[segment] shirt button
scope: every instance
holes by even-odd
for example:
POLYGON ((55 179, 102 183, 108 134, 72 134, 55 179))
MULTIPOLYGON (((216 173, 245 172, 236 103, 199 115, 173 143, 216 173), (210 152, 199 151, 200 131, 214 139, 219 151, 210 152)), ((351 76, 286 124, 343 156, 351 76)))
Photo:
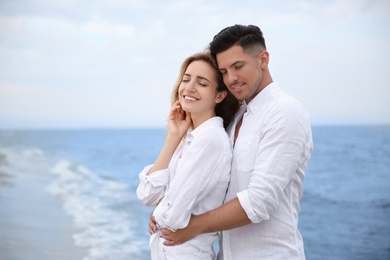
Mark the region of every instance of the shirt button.
POLYGON ((168 207, 171 205, 169 201, 167 204, 168 207))

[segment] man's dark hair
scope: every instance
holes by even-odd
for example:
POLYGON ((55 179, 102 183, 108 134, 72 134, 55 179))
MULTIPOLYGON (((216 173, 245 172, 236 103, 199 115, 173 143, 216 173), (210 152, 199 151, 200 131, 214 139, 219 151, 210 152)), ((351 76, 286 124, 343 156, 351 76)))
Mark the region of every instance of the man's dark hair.
POLYGON ((252 25, 239 25, 237 24, 226 28, 222 30, 216 35, 214 37, 212 41, 209 45, 209 49, 214 59, 218 53, 225 51, 235 45, 239 45, 243 48, 244 52, 251 54, 255 51, 259 51, 266 50, 266 46, 264 37, 262 32, 259 27, 252 25))

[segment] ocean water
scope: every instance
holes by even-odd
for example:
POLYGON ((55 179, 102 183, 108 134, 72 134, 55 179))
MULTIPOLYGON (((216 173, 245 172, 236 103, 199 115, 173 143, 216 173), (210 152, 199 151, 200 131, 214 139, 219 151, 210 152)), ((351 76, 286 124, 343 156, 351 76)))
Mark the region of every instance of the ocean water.
MULTIPOLYGON (((44 182, 45 192, 60 199, 65 214, 70 215, 79 230, 72 236, 76 245, 87 249, 86 260, 115 259, 149 259, 148 239, 149 235, 147 231, 149 216, 152 209, 144 206, 138 200, 135 193, 138 182, 138 174, 145 166, 154 162, 164 142, 164 129, 129 129, 124 130, 30 131, 0 131, 0 158, 6 158, 10 163, 19 165, 25 170, 25 174, 39 167, 37 171, 42 177, 35 180, 44 182)), ((304 188, 299 225, 304 240, 307 259, 341 260, 348 259, 390 259, 390 126, 313 126, 314 152, 308 167, 304 188)))

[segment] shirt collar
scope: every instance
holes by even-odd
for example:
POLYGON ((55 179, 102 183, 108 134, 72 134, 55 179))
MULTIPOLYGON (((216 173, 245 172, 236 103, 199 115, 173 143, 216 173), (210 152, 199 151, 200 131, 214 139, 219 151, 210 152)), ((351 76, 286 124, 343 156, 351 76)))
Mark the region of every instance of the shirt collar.
POLYGON ((195 136, 199 133, 206 129, 216 127, 223 127, 223 120, 222 118, 218 116, 215 116, 207 120, 200 125, 196 128, 187 134, 187 137, 191 137, 195 136))
POLYGON ((246 110, 252 113, 255 113, 262 105, 272 94, 274 91, 275 90, 279 88, 277 84, 278 83, 272 82, 268 85, 255 96, 248 104, 244 101, 243 104, 244 105, 246 106, 246 110))

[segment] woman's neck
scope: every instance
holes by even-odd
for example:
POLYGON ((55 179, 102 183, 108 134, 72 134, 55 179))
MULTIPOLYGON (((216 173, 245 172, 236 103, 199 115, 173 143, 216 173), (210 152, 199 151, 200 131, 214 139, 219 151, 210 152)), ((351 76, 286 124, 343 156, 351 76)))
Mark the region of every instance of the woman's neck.
POLYGON ((191 117, 193 124, 193 129, 197 128, 200 125, 209 119, 216 116, 215 112, 211 112, 213 113, 207 113, 195 114, 191 113, 191 117))

